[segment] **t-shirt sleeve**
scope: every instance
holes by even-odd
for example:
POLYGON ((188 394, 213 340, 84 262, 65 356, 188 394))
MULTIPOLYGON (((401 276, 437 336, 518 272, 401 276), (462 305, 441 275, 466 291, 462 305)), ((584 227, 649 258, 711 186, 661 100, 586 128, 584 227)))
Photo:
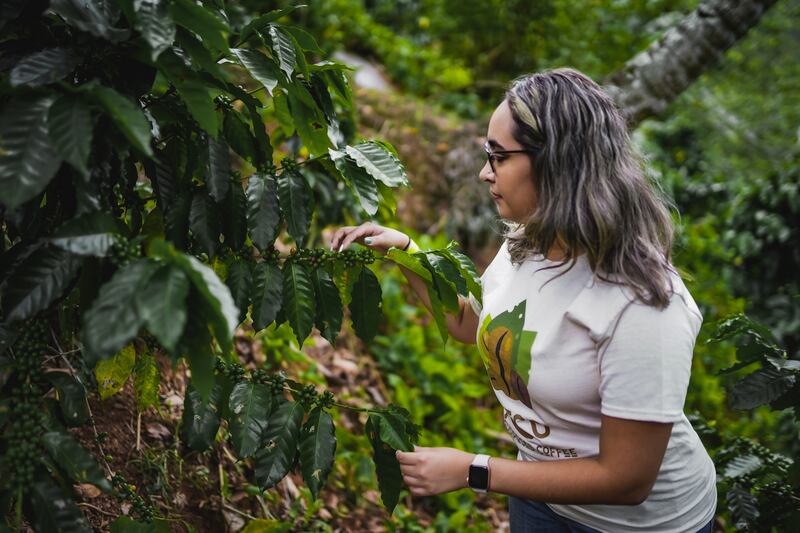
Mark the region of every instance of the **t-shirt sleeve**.
POLYGON ((690 376, 694 345, 703 318, 679 294, 674 294, 668 307, 663 310, 636 302, 629 305, 622 311, 599 358, 601 411, 605 415, 627 419, 658 422, 676 422, 681 418, 690 376))
MULTIPOLYGON (((507 241, 504 241, 501 246, 492 262, 487 266, 480 278, 483 297, 492 289, 494 276, 493 271, 502 266, 500 262, 507 262, 508 258, 507 245, 507 241)), ((479 316, 482 310, 482 305, 470 291, 468 294, 468 301, 475 314, 479 316)))

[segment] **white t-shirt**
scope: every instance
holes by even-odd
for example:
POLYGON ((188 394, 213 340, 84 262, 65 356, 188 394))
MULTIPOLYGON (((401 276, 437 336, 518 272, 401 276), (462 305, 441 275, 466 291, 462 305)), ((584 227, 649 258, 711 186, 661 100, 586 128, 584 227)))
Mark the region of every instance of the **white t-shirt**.
POLYGON ((559 264, 541 257, 527 259, 522 265, 512 265, 506 241, 482 276, 483 309, 470 294, 470 302, 479 318, 477 343, 495 393, 504 408, 504 425, 518 446, 518 460, 541 461, 598 457, 601 414, 626 419, 673 423, 670 440, 650 496, 638 506, 547 504, 557 513, 604 532, 695 532, 709 522, 714 515, 717 500, 715 466, 683 411, 695 342, 703 317, 679 276, 673 277, 674 293, 665 311, 633 301, 633 293, 624 287, 595 278, 585 257, 580 255, 574 267, 562 275, 569 265, 536 271, 540 268, 559 264))

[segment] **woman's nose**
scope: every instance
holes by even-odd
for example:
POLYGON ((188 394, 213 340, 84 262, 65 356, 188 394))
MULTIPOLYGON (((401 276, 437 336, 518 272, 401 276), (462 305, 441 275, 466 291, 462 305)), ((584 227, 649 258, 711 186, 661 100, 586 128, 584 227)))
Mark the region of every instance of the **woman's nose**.
POLYGON ((479 178, 481 181, 494 182, 494 176, 490 165, 487 160, 484 165, 481 169, 479 173, 479 178))

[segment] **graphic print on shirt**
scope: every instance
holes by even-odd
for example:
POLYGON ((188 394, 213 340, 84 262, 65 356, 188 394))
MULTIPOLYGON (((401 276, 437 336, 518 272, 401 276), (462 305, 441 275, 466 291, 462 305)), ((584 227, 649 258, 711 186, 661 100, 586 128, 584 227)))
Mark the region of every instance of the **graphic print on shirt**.
POLYGON ((526 299, 512 309, 504 312, 493 318, 487 313, 479 330, 479 349, 488 373, 492 387, 497 391, 501 391, 512 399, 517 400, 530 408, 531 402, 527 386, 531 368, 531 349, 537 333, 524 330, 526 299))

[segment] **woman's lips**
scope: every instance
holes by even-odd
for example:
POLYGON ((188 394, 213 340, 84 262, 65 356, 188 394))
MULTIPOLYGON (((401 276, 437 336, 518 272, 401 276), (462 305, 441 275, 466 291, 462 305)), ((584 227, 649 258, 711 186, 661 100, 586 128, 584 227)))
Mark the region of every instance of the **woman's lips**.
POLYGON ((502 197, 501 196, 494 193, 491 193, 494 199, 498 199, 502 197))

